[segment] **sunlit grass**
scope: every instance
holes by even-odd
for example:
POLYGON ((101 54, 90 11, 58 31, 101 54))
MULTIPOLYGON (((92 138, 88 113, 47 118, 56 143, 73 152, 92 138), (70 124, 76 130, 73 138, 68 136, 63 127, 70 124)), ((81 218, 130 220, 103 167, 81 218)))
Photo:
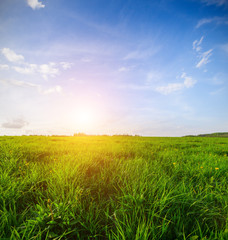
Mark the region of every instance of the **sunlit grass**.
POLYGON ((228 239, 227 202, 228 139, 222 138, 154 138, 109 136, 85 137, 44 137, 0 137, 0 239, 146 239, 228 239))

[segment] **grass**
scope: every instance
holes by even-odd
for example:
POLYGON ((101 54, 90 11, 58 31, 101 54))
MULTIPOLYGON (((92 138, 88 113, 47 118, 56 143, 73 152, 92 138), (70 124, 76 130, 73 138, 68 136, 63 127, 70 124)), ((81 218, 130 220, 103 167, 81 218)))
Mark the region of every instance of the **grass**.
POLYGON ((227 192, 228 148, 228 138, 202 138, 198 137, 172 138, 155 138, 120 136, 112 136, 48 137, 38 136, 7 137, 0 137, 0 239, 114 239, 130 240, 185 239, 193 240, 200 239, 228 239, 228 225, 227 204, 228 196, 227 192))

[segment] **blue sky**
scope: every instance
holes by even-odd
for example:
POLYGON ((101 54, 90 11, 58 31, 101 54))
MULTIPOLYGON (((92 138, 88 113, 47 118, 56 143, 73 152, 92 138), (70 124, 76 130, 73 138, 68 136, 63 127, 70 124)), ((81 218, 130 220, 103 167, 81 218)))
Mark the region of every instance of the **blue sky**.
POLYGON ((177 136, 224 131, 228 130, 228 0, 162 0, 158 1, 134 0, 35 0, 1 0, 0 6, 0 135, 43 134, 72 134, 78 132, 84 132, 90 134, 137 134, 145 136, 177 136))

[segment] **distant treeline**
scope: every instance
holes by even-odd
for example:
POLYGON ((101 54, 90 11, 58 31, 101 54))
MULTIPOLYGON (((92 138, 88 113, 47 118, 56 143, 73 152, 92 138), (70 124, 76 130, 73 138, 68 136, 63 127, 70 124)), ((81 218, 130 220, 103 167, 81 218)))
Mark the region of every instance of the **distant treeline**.
POLYGON ((206 134, 192 135, 188 135, 184 137, 228 137, 228 132, 221 132, 217 133, 206 134))
MULTIPOLYGON (((110 136, 117 137, 115 136, 126 137, 141 137, 141 135, 136 135, 138 134, 133 135, 129 134, 116 134, 112 135, 106 134, 94 134, 78 133, 74 133, 73 135, 74 137, 81 136, 110 136)), ((38 136, 53 137, 72 137, 72 135, 41 135, 32 134, 28 135, 21 135, 24 136, 38 136)))
POLYGON ((136 135, 124 134, 120 134, 108 135, 104 134, 100 135, 90 135, 83 133, 74 133, 73 137, 74 136, 114 136, 129 137, 135 136, 139 137, 141 135, 136 135))

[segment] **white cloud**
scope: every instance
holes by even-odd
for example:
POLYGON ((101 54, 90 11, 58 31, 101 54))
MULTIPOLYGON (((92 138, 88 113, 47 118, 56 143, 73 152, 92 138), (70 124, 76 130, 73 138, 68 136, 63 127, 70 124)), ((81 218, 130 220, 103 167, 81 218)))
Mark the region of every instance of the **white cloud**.
POLYGON ((65 62, 60 62, 60 64, 64 70, 70 69, 72 67, 73 63, 65 62))
POLYGON ((197 26, 196 24, 196 28, 200 28, 202 26, 206 24, 212 23, 221 24, 226 24, 227 26, 228 22, 228 19, 223 17, 215 17, 211 18, 204 18, 198 21, 197 26))
POLYGON ((192 77, 188 76, 187 75, 185 72, 183 74, 182 72, 181 79, 184 79, 184 86, 187 88, 193 87, 195 85, 196 81, 196 79, 195 81, 192 77))
POLYGON ((207 51, 202 53, 201 55, 200 53, 200 58, 201 58, 199 62, 197 63, 196 68, 200 68, 204 65, 205 65, 210 62, 209 58, 211 57, 213 49, 211 49, 207 51))
POLYGON ((202 2, 209 6, 210 5, 223 6, 221 5, 227 4, 228 1, 226 0, 201 0, 201 2, 202 2))
POLYGON ((37 0, 27 0, 27 3, 33 10, 38 9, 46 7, 45 6, 45 5, 41 3, 43 2, 40 2, 37 0))
POLYGON ((55 67, 57 65, 54 63, 48 63, 50 64, 45 64, 39 65, 38 69, 37 71, 42 74, 43 78, 47 79, 48 76, 54 77, 59 74, 59 69, 55 67))
POLYGON ((57 92, 55 93, 61 93, 62 91, 62 87, 58 85, 52 88, 46 89, 48 90, 43 90, 42 93, 45 94, 49 94, 57 92))
POLYGON ((59 74, 59 70, 56 66, 58 65, 55 63, 51 63, 38 65, 36 64, 32 64, 24 63, 25 66, 23 67, 14 66, 13 69, 19 73, 24 74, 33 74, 37 73, 41 74, 44 79, 47 79, 49 76, 54 77, 59 74))
POLYGON ((9 70, 9 66, 5 64, 0 64, 0 70, 9 70))
MULTIPOLYGON (((73 63, 66 62, 62 62, 58 63, 50 62, 47 64, 40 64, 42 65, 35 64, 31 64, 24 61, 24 57, 21 55, 16 54, 14 51, 8 48, 3 48, 1 51, 4 56, 11 62, 17 63, 20 66, 13 66, 12 69, 21 74, 35 74, 39 73, 45 80, 49 77, 54 77, 60 73, 59 69, 60 65, 64 70, 70 69, 73 64, 73 63)), ((9 69, 9 65, 0 65, 0 70, 5 69, 9 69)))
POLYGON ((1 51, 3 55, 7 58, 8 61, 13 62, 20 62, 24 60, 24 57, 21 55, 16 54, 14 51, 8 48, 3 48, 1 51))
POLYGON ((185 88, 190 88, 194 86, 196 82, 192 77, 188 76, 187 75, 186 73, 182 73, 181 77, 179 77, 185 81, 182 83, 169 83, 168 85, 164 86, 160 86, 155 89, 158 92, 162 94, 167 95, 173 92, 179 91, 185 88))
POLYGON ((4 123, 1 124, 3 125, 0 125, 4 128, 7 128, 20 129, 26 126, 27 124, 28 126, 28 122, 21 118, 16 118, 18 119, 14 119, 10 121, 8 121, 4 123))
POLYGON ((198 52, 202 49, 201 45, 204 38, 204 36, 202 36, 200 40, 195 40, 193 43, 193 50, 197 50, 195 51, 198 52))

